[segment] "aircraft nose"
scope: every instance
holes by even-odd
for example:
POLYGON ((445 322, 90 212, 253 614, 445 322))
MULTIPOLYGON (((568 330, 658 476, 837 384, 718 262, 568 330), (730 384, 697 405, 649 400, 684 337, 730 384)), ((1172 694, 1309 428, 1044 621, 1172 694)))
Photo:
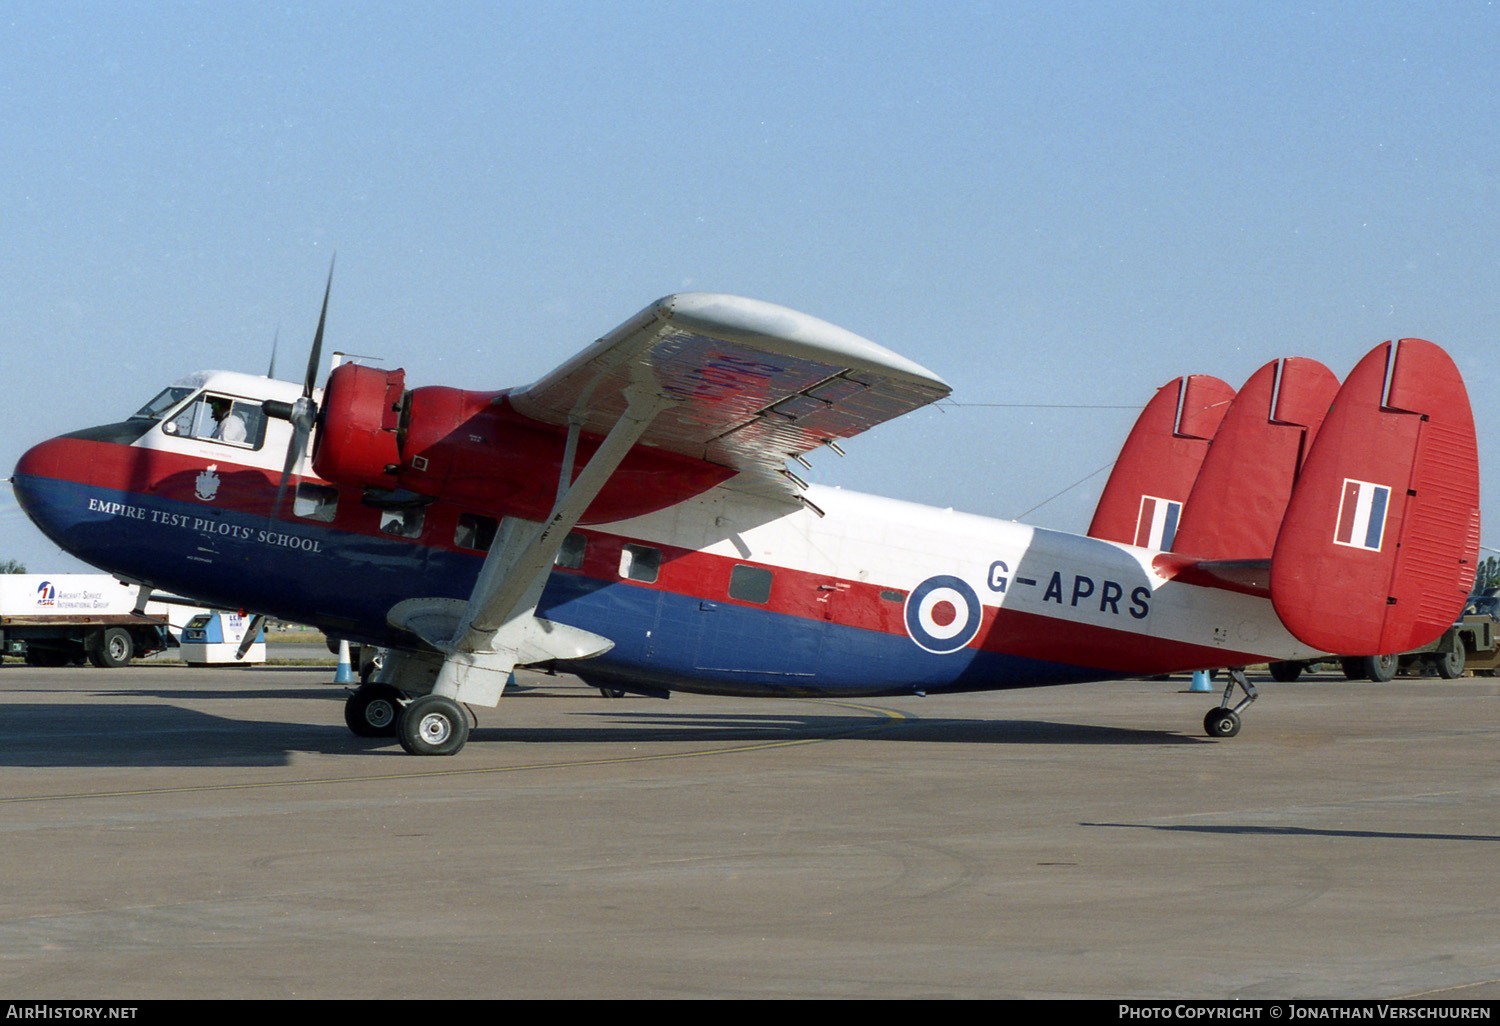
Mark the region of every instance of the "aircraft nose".
POLYGON ((67 522, 71 519, 67 511, 79 509, 79 502, 86 502, 80 491, 89 484, 91 461, 87 452, 76 440, 64 436, 46 441, 32 447, 21 456, 11 477, 11 483, 19 505, 42 532, 66 549, 67 522))

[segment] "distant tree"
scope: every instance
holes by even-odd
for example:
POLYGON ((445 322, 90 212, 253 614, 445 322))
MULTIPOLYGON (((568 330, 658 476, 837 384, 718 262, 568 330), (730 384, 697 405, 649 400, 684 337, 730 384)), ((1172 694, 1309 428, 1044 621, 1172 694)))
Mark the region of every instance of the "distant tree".
POLYGON ((0 573, 9 574, 24 574, 28 571, 25 565, 13 559, 7 559, 0 562, 0 573))

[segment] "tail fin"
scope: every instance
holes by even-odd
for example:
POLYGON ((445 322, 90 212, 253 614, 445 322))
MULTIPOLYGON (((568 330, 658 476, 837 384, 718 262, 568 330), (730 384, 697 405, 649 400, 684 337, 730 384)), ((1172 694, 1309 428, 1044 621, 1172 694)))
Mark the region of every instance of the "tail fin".
POLYGON ((1288 629, 1307 645, 1348 656, 1400 652, 1425 645, 1440 636, 1460 613, 1475 576, 1479 535, 1477 444, 1472 413, 1462 379, 1448 354, 1428 341, 1405 339, 1375 348, 1352 371, 1323 422, 1291 496, 1273 552, 1270 585, 1275 610, 1288 629))
POLYGON ((1234 392, 1224 381, 1205 375, 1194 375, 1174 380, 1161 388, 1141 413, 1117 459, 1088 531, 1090 537, 1155 548, 1170 548, 1179 515, 1234 392))
POLYGON ((1288 358, 1266 364, 1249 379, 1235 397, 1215 435, 1184 508, 1171 550, 1203 559, 1220 560, 1269 559, 1299 471, 1340 385, 1332 372, 1316 361, 1304 358, 1288 358))

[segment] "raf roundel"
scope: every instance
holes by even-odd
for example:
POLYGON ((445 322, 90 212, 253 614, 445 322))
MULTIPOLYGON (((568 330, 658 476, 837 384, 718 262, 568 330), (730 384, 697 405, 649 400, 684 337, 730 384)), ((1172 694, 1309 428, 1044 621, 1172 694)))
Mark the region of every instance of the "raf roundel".
POLYGON ((919 647, 936 654, 948 654, 964 649, 978 632, 982 618, 982 608, 975 589, 955 576, 942 575, 929 578, 912 590, 906 601, 904 619, 908 634, 919 647))

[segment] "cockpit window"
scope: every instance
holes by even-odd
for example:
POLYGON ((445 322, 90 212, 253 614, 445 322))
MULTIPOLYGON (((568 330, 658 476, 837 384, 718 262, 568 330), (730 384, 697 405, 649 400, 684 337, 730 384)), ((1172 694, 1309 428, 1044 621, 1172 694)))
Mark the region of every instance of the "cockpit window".
POLYGON ((195 390, 190 386, 177 385, 169 387, 163 391, 133 415, 131 419, 159 420, 164 414, 195 390))
POLYGON ((169 435, 214 441, 245 448, 259 449, 263 441, 265 429, 265 414, 261 404, 210 393, 205 393, 162 426, 162 430, 169 435))

